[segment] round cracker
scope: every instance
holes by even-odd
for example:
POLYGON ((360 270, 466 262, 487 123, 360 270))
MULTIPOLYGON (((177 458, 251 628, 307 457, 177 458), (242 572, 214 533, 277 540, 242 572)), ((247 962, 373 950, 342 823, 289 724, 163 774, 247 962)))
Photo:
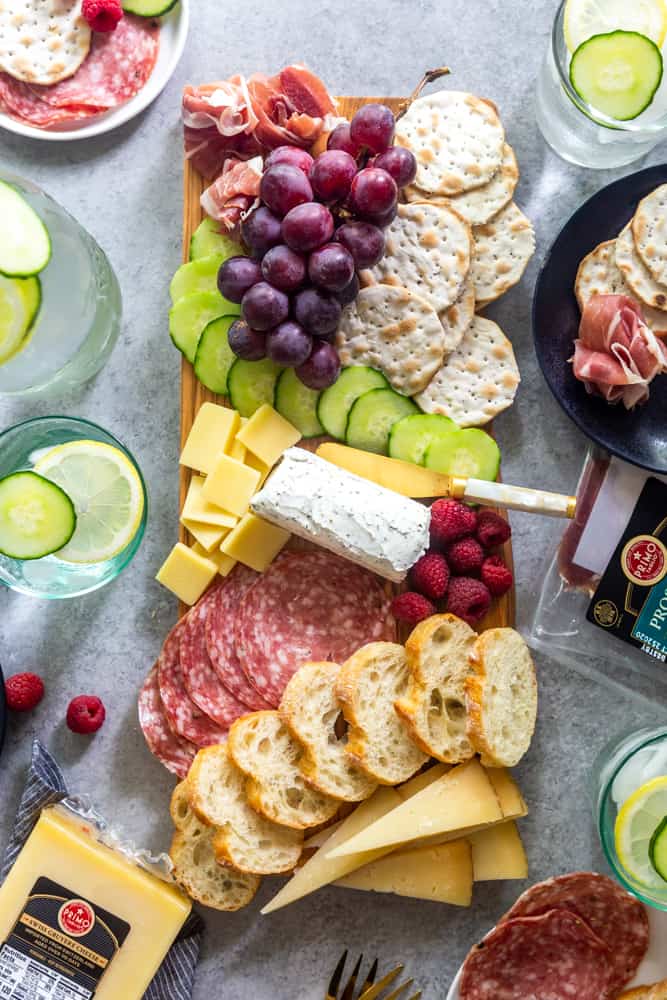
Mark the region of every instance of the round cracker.
POLYGON ((457 348, 461 342, 465 333, 469 328, 474 318, 475 310, 475 301, 474 288, 469 276, 465 281, 461 292, 457 301, 439 316, 445 332, 445 355, 449 354, 457 348))
POLYGON ((344 309, 336 340, 340 360, 344 366, 367 365, 380 370, 398 393, 411 396, 425 388, 442 363, 445 349, 445 333, 437 314, 428 301, 404 288, 381 284, 376 284, 361 290, 355 301, 344 309))
POLYGON ((615 248, 615 261, 631 290, 642 302, 653 309, 667 311, 667 288, 657 283, 639 255, 636 246, 630 222, 622 231, 616 241, 615 248))
POLYGON ((453 91, 441 91, 415 100, 396 124, 396 140, 411 150, 417 159, 416 186, 429 194, 452 196, 488 183, 501 165, 505 138, 504 130, 496 109, 492 103, 468 93, 453 91))
MULTIPOLYGON (((624 295, 635 299, 636 294, 617 265, 617 240, 610 240, 600 244, 580 262, 575 283, 575 293, 579 307, 582 311, 590 298, 596 295, 624 295)), ((667 332, 667 313, 640 302, 647 324, 657 336, 664 336, 667 332)))
POLYGON ((667 184, 662 184, 640 202, 632 222, 632 230, 637 251, 640 257, 655 281, 662 285, 667 285, 667 184))
POLYGON ((91 29, 81 14, 82 0, 12 0, 12 2, 0 2, 0 68, 16 79, 32 84, 50 85, 73 75, 88 55, 91 43, 91 29))
POLYGON ((519 282, 527 265, 535 250, 535 237, 532 224, 514 202, 510 202, 491 222, 473 229, 474 250, 471 271, 478 308, 498 298, 519 282))
POLYGON ((471 265, 472 242, 471 230, 467 223, 448 207, 424 202, 398 206, 397 216, 386 231, 386 246, 383 258, 374 268, 362 273, 362 284, 380 283, 405 288, 425 298, 437 312, 444 311, 456 301, 471 265))
POLYGON ((415 401, 424 412, 441 414, 449 417, 461 427, 484 425, 512 404, 520 381, 520 375, 511 343, 496 323, 481 316, 475 316, 458 349, 450 355, 425 390, 415 397, 415 401))

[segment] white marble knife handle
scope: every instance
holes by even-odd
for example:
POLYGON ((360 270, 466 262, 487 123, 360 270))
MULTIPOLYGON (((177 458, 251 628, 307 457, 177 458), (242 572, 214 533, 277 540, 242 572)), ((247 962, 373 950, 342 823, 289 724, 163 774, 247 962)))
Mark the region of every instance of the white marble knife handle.
POLYGON ((555 517, 574 518, 576 510, 576 497, 501 483, 470 479, 453 476, 451 482, 451 496, 458 499, 555 517))

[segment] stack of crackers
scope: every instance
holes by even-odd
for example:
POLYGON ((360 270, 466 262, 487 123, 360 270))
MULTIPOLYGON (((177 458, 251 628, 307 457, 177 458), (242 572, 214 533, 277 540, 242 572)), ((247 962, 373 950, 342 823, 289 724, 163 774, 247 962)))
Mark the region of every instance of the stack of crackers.
POLYGON ((656 336, 667 336, 667 184, 662 184, 640 202, 634 216, 616 239, 601 243, 581 261, 574 286, 579 307, 583 310, 589 298, 595 295, 621 294, 639 301, 647 324, 656 336))
POLYGON ((87 57, 91 44, 91 30, 81 13, 81 0, 26 0, 18 4, 0 2, 0 69, 15 78, 29 84, 52 85, 73 75, 87 57))
POLYGON ((495 105, 465 92, 443 91, 415 100, 396 126, 396 142, 412 150, 419 164, 415 183, 404 191, 407 199, 387 231, 386 255, 374 269, 361 272, 362 292, 344 311, 337 343, 343 365, 369 365, 382 370, 396 391, 413 397, 423 411, 447 415, 461 427, 484 425, 513 402, 520 378, 511 344, 497 324, 476 313, 518 283, 535 248, 533 226, 512 200, 520 173, 495 105))

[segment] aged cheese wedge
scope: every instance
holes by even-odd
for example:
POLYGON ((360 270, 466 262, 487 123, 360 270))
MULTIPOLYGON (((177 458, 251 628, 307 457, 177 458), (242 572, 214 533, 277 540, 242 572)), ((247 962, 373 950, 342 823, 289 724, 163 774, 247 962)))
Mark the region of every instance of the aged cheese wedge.
POLYGON ((224 528, 231 529, 236 525, 238 518, 234 515, 213 504, 209 503, 204 497, 202 492, 205 481, 203 476, 193 475, 190 484, 181 514, 181 519, 217 526, 224 528))
POLYGON ((257 489, 260 477, 259 472, 225 454, 219 455, 214 467, 202 486, 202 495, 205 500, 241 518, 247 512, 250 500, 257 489))
POLYGON ((236 526, 223 541, 221 547, 222 553, 260 573, 265 571, 290 538, 290 533, 264 520, 249 512, 243 516, 236 526))
POLYGON ((221 453, 227 452, 240 426, 240 417, 237 411, 207 402, 200 407, 180 457, 180 464, 207 474, 212 471, 221 453))
POLYGON ((182 543, 177 543, 172 550, 156 576, 157 581, 173 592, 180 600, 189 605, 194 605, 218 573, 218 566, 209 559, 198 554, 182 543))
POLYGON ((400 786, 396 787, 397 793, 403 802, 424 789, 440 778, 451 769, 450 765, 439 763, 425 771, 419 773, 400 786))
POLYGON ((363 831, 330 850, 327 856, 330 860, 345 856, 411 842, 423 838, 451 834, 501 821, 504 817, 497 795, 483 767, 476 758, 455 767, 393 810, 389 816, 380 819, 363 831))
POLYGON ((396 852, 368 864, 337 881, 336 885, 353 889, 393 894, 469 907, 472 898, 473 871, 471 847, 467 840, 458 840, 438 846, 415 848, 396 852))
POLYGON ((528 814, 528 808, 516 784, 509 771, 505 768, 486 768, 486 772, 493 786, 500 803, 504 816, 509 819, 521 818, 528 814))
POLYGON ((528 878, 528 862, 515 822, 509 821, 472 834, 469 839, 472 850, 473 878, 477 882, 528 878))
POLYGON ((257 458, 269 468, 275 464, 284 451, 298 442, 302 434, 290 423, 268 404, 262 404, 237 433, 237 440, 247 448, 257 458))
POLYGON ((300 899, 342 877, 386 852, 385 849, 348 855, 334 860, 327 857, 329 852, 393 810, 401 801, 394 789, 389 787, 380 787, 369 799, 359 805, 341 824, 314 856, 295 872, 294 876, 262 910, 262 914, 268 914, 300 899))

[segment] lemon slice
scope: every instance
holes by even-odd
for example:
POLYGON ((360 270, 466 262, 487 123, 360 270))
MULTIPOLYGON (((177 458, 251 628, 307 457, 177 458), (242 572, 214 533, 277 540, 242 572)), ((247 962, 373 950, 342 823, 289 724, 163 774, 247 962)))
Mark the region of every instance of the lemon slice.
POLYGON ((564 34, 567 47, 570 52, 574 52, 583 42, 595 35, 621 30, 638 32, 652 40, 661 49, 667 32, 667 6, 664 0, 579 0, 567 0, 564 15, 564 34))
POLYGON ((665 888, 665 882, 652 866, 649 854, 651 840, 657 828, 667 814, 667 776, 660 776, 645 783, 630 796, 623 805, 618 814, 615 825, 615 845, 620 862, 629 874, 640 883, 651 888, 665 888))
POLYGON ((128 546, 138 531, 144 511, 144 492, 138 472, 123 452, 107 444, 91 440, 76 440, 51 449, 35 463, 34 471, 60 486, 73 501, 77 517, 77 525, 73 536, 66 546, 58 552, 58 559, 73 563, 90 564, 108 561, 128 546))

